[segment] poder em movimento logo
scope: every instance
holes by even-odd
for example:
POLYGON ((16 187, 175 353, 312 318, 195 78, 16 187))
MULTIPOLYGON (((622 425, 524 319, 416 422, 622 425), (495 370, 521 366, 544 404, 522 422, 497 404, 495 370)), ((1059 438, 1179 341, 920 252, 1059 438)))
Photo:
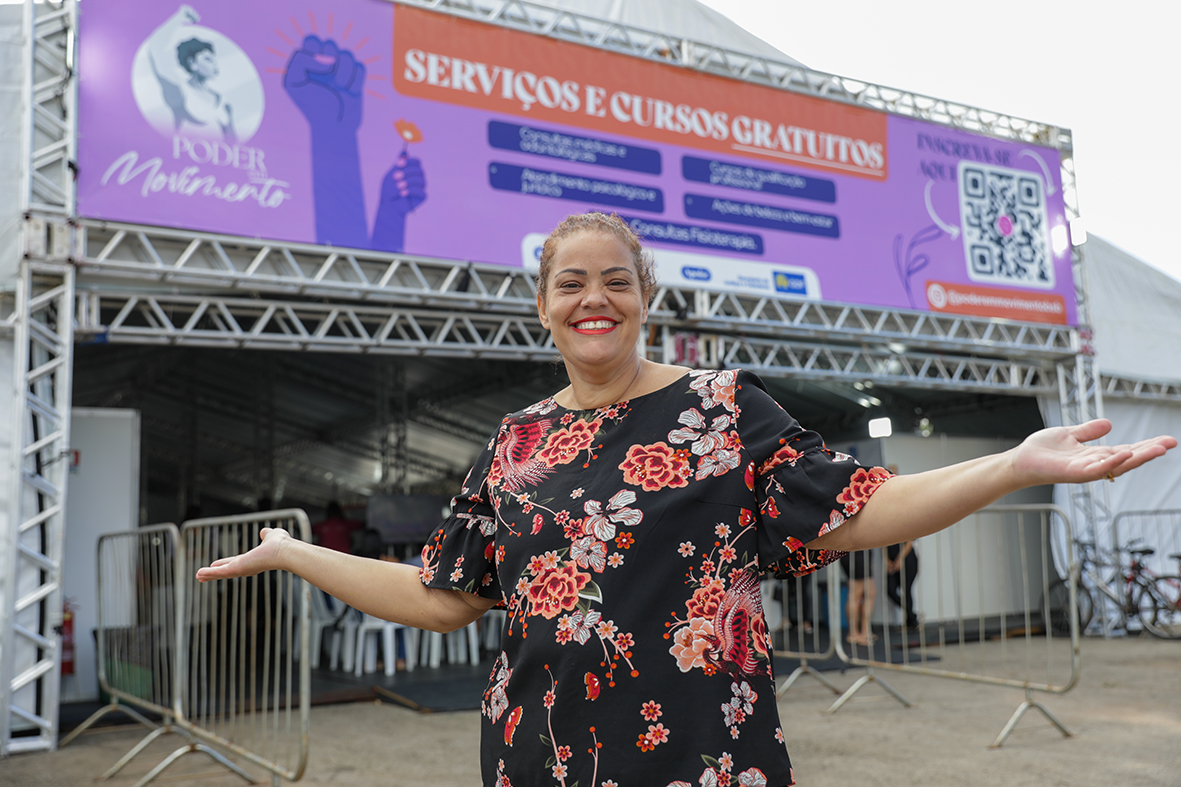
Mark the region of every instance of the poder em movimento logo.
POLYGON ((138 187, 141 198, 164 192, 188 197, 206 197, 230 203, 252 202, 263 208, 276 208, 291 198, 287 182, 273 178, 268 173, 263 149, 244 144, 259 130, 264 112, 264 93, 259 74, 248 56, 233 40, 215 30, 197 24, 201 16, 191 6, 183 5, 157 28, 139 46, 131 65, 131 86, 136 105, 151 128, 171 141, 170 158, 178 169, 169 166, 163 156, 142 153, 139 149, 126 150, 106 168, 100 184, 138 187))
POLYGON ((230 146, 247 142, 259 128, 264 112, 264 92, 258 72, 248 56, 236 43, 218 31, 198 25, 199 15, 191 6, 183 5, 148 36, 137 51, 132 64, 131 82, 135 101, 145 120, 158 132, 168 137, 177 136, 223 142, 230 146))

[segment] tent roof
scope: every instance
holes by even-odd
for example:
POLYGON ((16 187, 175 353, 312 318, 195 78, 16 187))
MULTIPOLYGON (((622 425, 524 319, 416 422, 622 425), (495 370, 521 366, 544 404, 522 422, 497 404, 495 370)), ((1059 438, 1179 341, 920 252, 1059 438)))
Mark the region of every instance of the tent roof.
POLYGON ((1099 236, 1091 234, 1082 249, 1097 363, 1101 372, 1144 379, 1173 380, 1181 378, 1181 282, 1099 236))
POLYGON ((720 13, 695 0, 533 0, 539 4, 589 16, 619 22, 632 27, 658 32, 668 35, 791 64, 803 65, 720 13))

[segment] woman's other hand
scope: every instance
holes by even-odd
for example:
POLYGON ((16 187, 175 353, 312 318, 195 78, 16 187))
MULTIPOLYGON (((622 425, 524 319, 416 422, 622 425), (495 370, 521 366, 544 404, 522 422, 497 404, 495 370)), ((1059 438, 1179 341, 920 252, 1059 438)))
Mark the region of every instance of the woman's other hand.
POLYGON ((1085 444, 1109 433, 1112 427, 1111 422, 1105 419, 1097 419, 1072 427, 1056 427, 1041 430, 1029 436, 1016 450, 1013 456, 1013 471, 1028 485, 1059 483, 1084 483, 1119 476, 1151 460, 1162 456, 1177 445, 1177 440, 1169 436, 1160 436, 1128 445, 1109 446, 1085 444))
POLYGON ((260 532, 262 543, 250 550, 241 554, 216 560, 209 566, 198 570, 196 575, 197 581, 204 582, 220 579, 254 576, 264 571, 282 568, 281 555, 286 545, 292 538, 288 532, 279 528, 264 528, 260 532))

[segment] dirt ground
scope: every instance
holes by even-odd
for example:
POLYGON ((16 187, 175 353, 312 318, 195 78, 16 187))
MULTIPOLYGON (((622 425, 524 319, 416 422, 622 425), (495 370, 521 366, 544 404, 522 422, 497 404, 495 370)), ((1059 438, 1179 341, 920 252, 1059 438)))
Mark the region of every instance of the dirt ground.
MULTIPOLYGON (((804 787, 899 785, 953 787, 1073 787, 1078 786, 1181 787, 1181 643, 1137 637, 1107 640, 1087 639, 1083 643, 1080 683, 1065 695, 1035 695, 1073 734, 1067 739, 1036 710, 1030 710, 1002 748, 988 748, 1025 697, 1021 690, 908 674, 885 673, 883 678, 914 705, 908 709, 871 683, 835 714, 825 714, 835 696, 805 676, 779 700, 798 783, 804 787)), ((392 704, 360 703, 314 707, 309 763, 303 783, 366 787, 432 784, 462 787, 478 785, 478 711, 423 715, 392 704)), ((142 727, 127 726, 90 731, 56 752, 16 755, 0 762, 0 784, 16 787, 55 787, 92 783, 145 735, 142 727)), ((156 783, 224 787, 244 783, 202 755, 189 754, 170 766, 156 783)), ((181 743, 175 735, 159 738, 107 783, 113 787, 130 787, 181 743)), ((863 674, 863 669, 829 675, 842 690, 863 674)))

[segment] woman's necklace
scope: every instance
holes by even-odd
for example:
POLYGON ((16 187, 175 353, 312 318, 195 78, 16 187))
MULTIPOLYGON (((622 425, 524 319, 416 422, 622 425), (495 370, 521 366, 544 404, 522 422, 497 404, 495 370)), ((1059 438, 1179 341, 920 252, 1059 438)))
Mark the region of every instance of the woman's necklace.
MULTIPOLYGON (((627 400, 631 391, 639 379, 644 369, 645 364, 641 360, 633 377, 620 396, 597 407, 601 407, 627 400)), ((580 401, 578 401, 574 393, 574 386, 571 384, 571 398, 574 399, 575 409, 580 410, 588 410, 597 408, 582 407, 580 401)))

